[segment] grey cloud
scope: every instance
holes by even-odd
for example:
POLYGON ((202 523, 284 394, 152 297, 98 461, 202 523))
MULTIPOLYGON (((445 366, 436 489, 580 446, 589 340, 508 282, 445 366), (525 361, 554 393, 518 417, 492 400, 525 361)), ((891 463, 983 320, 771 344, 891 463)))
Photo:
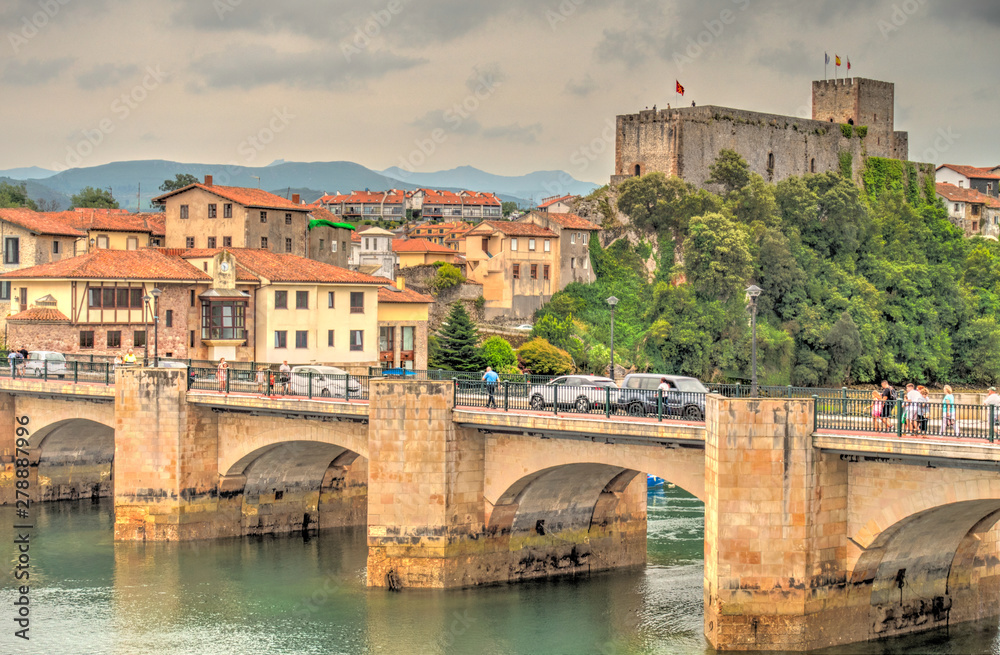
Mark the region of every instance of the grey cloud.
POLYGON ((130 64, 120 66, 113 64, 100 64, 87 71, 75 76, 76 82, 81 89, 90 90, 115 85, 127 79, 135 76, 139 70, 138 66, 130 64))
POLYGON ((432 110, 411 122, 412 125, 430 132, 436 129, 441 129, 450 133, 466 135, 473 135, 482 132, 482 126, 475 118, 463 115, 452 110, 432 110))
POLYGON ((34 59, 17 59, 9 61, 0 75, 0 82, 18 86, 33 86, 47 83, 60 75, 75 61, 75 57, 66 57, 46 60, 34 59))
POLYGON ((465 82, 466 87, 472 92, 482 91, 484 87, 489 88, 495 87, 506 81, 507 77, 498 62, 491 62, 483 65, 476 66, 473 72, 465 82))
POLYGON ((930 12, 938 20, 945 20, 959 18, 964 20, 981 21, 996 27, 1000 27, 1000 5, 994 0, 965 0, 961 2, 939 2, 932 5, 930 12))
MULTIPOLYGON (((779 47, 763 49, 754 58, 755 62, 762 67, 777 71, 787 75, 804 76, 816 75, 818 71, 818 63, 822 63, 818 56, 804 56, 804 53, 815 54, 814 46, 807 45, 801 41, 796 40, 779 47)), ((835 56, 831 53, 831 59, 835 56)))
POLYGON ((243 46, 205 56, 192 64, 191 71, 194 76, 201 76, 201 82, 193 86, 194 90, 225 88, 239 88, 248 89, 272 84, 330 89, 347 89, 367 80, 378 78, 391 71, 404 70, 420 64, 426 60, 401 56, 387 51, 363 51, 348 60, 340 51, 297 53, 279 53, 272 48, 263 46, 243 46))
POLYGON ((536 143, 538 135, 542 132, 542 125, 539 123, 523 126, 518 123, 512 123, 507 125, 488 128, 483 130, 483 136, 487 138, 504 140, 516 143, 527 144, 536 143))
POLYGON ((581 97, 587 97, 598 88, 598 85, 588 73, 581 81, 572 80, 566 81, 565 90, 569 94, 581 97))

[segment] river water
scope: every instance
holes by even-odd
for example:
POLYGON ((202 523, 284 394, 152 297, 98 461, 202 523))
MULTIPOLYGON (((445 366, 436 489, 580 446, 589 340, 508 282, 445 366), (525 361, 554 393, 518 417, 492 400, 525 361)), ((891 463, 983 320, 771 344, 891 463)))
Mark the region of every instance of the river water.
MULTIPOLYGON (((396 593, 365 588, 366 539, 363 528, 326 531, 306 541, 300 536, 233 539, 199 543, 150 544, 114 543, 112 501, 51 503, 34 506, 30 554, 30 642, 16 638, 13 569, 17 555, 12 526, 16 521, 13 508, 0 507, 0 556, 5 562, 0 593, 0 653, 162 655, 202 653, 321 654, 335 653, 540 655, 545 654, 710 654, 702 633, 702 571, 703 503, 676 488, 649 493, 648 564, 642 569, 456 591, 407 591, 396 593)), ((827 652, 859 654, 882 653, 931 654, 1000 653, 996 620, 927 635, 856 645, 827 652)))

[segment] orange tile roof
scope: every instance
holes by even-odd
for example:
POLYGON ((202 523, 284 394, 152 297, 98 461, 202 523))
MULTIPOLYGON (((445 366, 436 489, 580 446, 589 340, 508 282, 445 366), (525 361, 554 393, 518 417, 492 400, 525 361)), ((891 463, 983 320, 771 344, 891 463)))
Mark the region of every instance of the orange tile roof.
POLYGON ((984 194, 974 189, 958 187, 949 183, 936 183, 936 189, 937 193, 952 202, 965 202, 985 205, 992 208, 1000 208, 1000 200, 984 194))
MULTIPOLYGON (((296 255, 275 253, 268 250, 254 249, 224 248, 234 255, 239 266, 251 273, 274 282, 301 282, 357 284, 385 284, 389 282, 386 278, 372 276, 327 264, 296 255)), ((185 257, 204 257, 207 249, 186 252, 185 257)))
POLYGON ((409 288, 400 290, 393 286, 391 287, 381 287, 378 291, 378 299, 379 303, 433 303, 435 299, 431 296, 417 292, 409 288))
POLYGON ((423 252, 430 253, 441 253, 454 254, 455 251, 447 247, 422 238, 414 239, 396 239, 392 240, 392 249, 394 252, 413 253, 423 252))
MULTIPOLYGON (((506 235, 511 236, 548 237, 553 238, 557 236, 552 230, 530 223, 498 221, 483 221, 479 226, 486 225, 506 235)), ((471 230, 465 234, 467 236, 474 230, 471 230)))
POLYGON ((200 183, 196 183, 162 195, 153 199, 153 203, 162 203, 168 198, 188 191, 195 188, 201 189, 223 198, 248 207, 286 210, 307 211, 302 205, 293 203, 289 200, 260 189, 214 185, 209 186, 200 183))
POLYGON ((366 191, 353 191, 349 194, 330 195, 326 195, 318 200, 325 204, 340 204, 344 203, 357 204, 396 204, 402 204, 405 199, 405 192, 395 189, 391 189, 385 192, 381 191, 376 192, 366 191))
POLYGON ((572 213, 545 213, 544 216, 550 219, 564 228, 576 230, 593 231, 597 231, 602 230, 600 226, 595 224, 572 213))
POLYGON ((166 254, 156 249, 124 250, 107 250, 101 249, 79 256, 65 259, 55 262, 26 268, 2 274, 0 278, 15 279, 48 278, 79 279, 128 279, 151 280, 202 281, 211 279, 208 275, 179 257, 166 254))
POLYGON ((1000 180, 1000 175, 991 171, 991 169, 985 168, 962 165, 944 164, 935 169, 948 168, 969 178, 976 178, 1000 180))
POLYGON ((60 236, 70 236, 80 238, 87 236, 84 232, 49 213, 43 213, 25 208, 6 208, 0 210, 0 219, 21 227, 37 234, 60 236))
POLYGON ((70 319, 55 308, 45 307, 35 307, 16 314, 7 318, 7 321, 57 322, 69 322, 70 319))
POLYGON ((133 214, 81 208, 69 211, 48 213, 47 215, 70 226, 83 231, 92 230, 101 230, 123 232, 138 232, 147 233, 157 236, 165 236, 165 216, 162 212, 133 214))
POLYGON ((320 207, 310 208, 309 213, 314 219, 325 220, 333 222, 342 222, 343 219, 324 208, 320 207))
POLYGON ((538 205, 538 209, 543 209, 550 206, 560 202, 568 202, 576 199, 579 196, 571 195, 565 195, 565 196, 549 198, 542 203, 538 205))

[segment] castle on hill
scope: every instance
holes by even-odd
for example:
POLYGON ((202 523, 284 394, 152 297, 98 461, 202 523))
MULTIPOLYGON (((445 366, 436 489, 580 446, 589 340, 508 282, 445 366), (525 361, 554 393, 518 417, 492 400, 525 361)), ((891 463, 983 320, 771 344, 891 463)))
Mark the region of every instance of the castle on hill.
POLYGON ((908 156, 908 133, 894 130, 894 83, 861 78, 814 81, 812 85, 812 119, 712 106, 644 110, 636 114, 618 115, 616 123, 616 148, 614 185, 630 177, 657 171, 678 177, 701 187, 710 176, 709 168, 723 148, 734 150, 744 158, 752 171, 773 182, 799 175, 843 170, 848 156, 855 176, 862 170, 865 156, 906 160, 908 156))

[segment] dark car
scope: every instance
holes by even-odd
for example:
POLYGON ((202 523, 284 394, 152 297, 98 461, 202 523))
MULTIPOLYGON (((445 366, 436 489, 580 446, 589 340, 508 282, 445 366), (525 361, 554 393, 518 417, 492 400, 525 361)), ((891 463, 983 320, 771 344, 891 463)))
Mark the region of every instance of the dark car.
POLYGON ((626 375, 622 383, 618 398, 618 405, 621 411, 634 416, 641 416, 649 414, 657 414, 660 394, 659 386, 664 378, 671 389, 662 392, 662 414, 676 416, 691 420, 703 420, 705 412, 705 396, 708 391, 698 379, 691 377, 671 375, 634 373, 626 375))

